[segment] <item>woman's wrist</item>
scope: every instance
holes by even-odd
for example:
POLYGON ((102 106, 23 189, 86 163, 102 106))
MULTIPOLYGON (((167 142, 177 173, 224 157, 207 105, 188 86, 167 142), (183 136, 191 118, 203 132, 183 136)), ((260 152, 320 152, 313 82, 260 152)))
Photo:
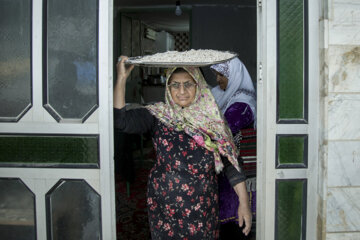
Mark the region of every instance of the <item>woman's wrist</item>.
POLYGON ((122 86, 121 87, 126 85, 126 77, 124 76, 118 76, 116 81, 116 85, 122 86))
POLYGON ((247 203, 245 204, 249 205, 248 202, 249 200, 248 193, 247 193, 245 181, 241 182, 234 186, 234 189, 238 197, 240 203, 247 203))
POLYGON ((242 206, 246 204, 247 205, 249 206, 249 201, 248 194, 246 193, 241 194, 239 197, 238 195, 239 202, 242 206))
POLYGON ((243 199, 245 198, 239 198, 239 207, 244 208, 250 208, 250 206, 249 202, 247 198, 243 199))

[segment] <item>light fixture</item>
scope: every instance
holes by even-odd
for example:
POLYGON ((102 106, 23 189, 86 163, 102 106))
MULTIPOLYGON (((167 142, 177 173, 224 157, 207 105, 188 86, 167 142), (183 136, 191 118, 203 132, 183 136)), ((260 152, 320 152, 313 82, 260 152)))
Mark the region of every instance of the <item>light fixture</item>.
POLYGON ((179 16, 183 13, 182 12, 180 5, 180 1, 176 1, 175 15, 178 16, 179 16))

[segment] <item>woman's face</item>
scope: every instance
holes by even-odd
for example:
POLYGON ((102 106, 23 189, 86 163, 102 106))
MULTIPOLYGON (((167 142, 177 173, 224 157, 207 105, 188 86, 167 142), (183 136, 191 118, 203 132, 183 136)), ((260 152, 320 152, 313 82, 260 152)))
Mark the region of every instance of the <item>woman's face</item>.
POLYGON ((169 81, 169 88, 171 96, 174 102, 178 105, 182 107, 189 107, 194 100, 196 95, 196 90, 197 86, 196 83, 190 74, 186 72, 182 72, 178 73, 173 73, 169 81))
POLYGON ((219 87, 223 90, 225 90, 228 84, 228 78, 227 78, 222 74, 218 72, 216 72, 216 80, 219 85, 219 87))

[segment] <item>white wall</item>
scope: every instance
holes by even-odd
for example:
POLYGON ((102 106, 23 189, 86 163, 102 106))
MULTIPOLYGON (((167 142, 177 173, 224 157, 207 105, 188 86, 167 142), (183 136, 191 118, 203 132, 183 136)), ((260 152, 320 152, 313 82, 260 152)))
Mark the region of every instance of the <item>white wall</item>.
POLYGON ((360 239, 360 0, 322 0, 323 18, 320 19, 320 26, 323 36, 323 48, 321 60, 322 68, 321 76, 322 84, 321 98, 322 106, 322 141, 320 165, 321 170, 319 180, 320 194, 322 211, 319 215, 319 225, 322 229, 320 238, 330 240, 340 239, 345 240, 350 240, 360 239))

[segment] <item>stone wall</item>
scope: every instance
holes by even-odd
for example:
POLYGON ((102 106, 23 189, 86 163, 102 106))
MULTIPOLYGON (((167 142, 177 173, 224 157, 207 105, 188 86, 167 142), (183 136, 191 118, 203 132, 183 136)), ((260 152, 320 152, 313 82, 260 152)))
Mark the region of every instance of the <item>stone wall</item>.
POLYGON ((318 195, 322 198, 318 223, 321 227, 319 239, 333 240, 337 239, 346 240, 360 239, 360 0, 322 0, 323 15, 320 21, 320 27, 323 40, 320 65, 322 69, 321 74, 321 104, 323 111, 322 118, 322 142, 320 152, 320 188, 324 189, 318 195))

